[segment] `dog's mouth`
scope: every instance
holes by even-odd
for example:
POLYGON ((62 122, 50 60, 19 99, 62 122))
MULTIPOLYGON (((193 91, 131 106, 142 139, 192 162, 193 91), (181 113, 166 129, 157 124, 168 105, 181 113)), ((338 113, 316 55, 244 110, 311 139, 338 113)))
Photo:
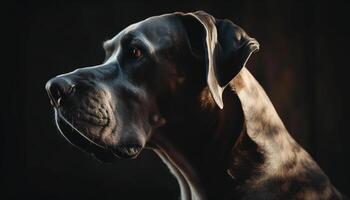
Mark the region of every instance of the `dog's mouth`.
POLYGON ((117 157, 126 158, 136 158, 138 156, 142 149, 142 146, 140 145, 129 145, 125 146, 119 146, 112 150, 113 154, 117 156, 117 157))
POLYGON ((81 115, 82 121, 81 119, 79 125, 73 124, 73 120, 63 115, 61 109, 55 108, 55 121, 58 129, 62 136, 70 143, 74 146, 81 150, 90 154, 97 159, 103 162, 109 162, 113 161, 116 157, 123 158, 136 158, 142 149, 141 145, 134 144, 126 145, 112 145, 114 146, 101 145, 97 138, 91 137, 93 138, 88 137, 86 132, 92 127, 95 129, 101 129, 106 128, 106 121, 102 120, 97 120, 91 116, 81 115), (86 128, 81 127, 83 123, 86 128))

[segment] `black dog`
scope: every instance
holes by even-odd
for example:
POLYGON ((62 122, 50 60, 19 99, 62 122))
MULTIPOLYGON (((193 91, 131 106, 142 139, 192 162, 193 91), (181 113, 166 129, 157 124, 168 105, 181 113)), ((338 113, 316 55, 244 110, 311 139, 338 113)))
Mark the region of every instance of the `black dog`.
POLYGON ((341 194, 333 187, 328 178, 306 152, 291 138, 266 94, 258 83, 244 66, 251 54, 259 48, 258 42, 229 20, 219 20, 204 12, 175 13, 152 17, 128 27, 104 44, 107 59, 101 65, 78 69, 73 72, 55 77, 45 85, 55 111, 55 118, 60 131, 71 143, 92 154, 101 161, 111 161, 114 157, 135 158, 145 146, 155 151, 164 161, 178 180, 180 186, 182 199, 324 199, 342 199, 341 194))

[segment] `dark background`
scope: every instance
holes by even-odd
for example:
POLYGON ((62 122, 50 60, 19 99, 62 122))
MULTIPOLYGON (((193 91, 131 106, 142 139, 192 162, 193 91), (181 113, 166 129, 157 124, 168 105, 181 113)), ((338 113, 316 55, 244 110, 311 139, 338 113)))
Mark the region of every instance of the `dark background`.
POLYGON ((281 1, 277 0, 243 1, 194 1, 176 2, 136 1, 132 0, 122 1, 115 0, 90 3, 83 1, 14 2, 8 15, 4 17, 11 37, 1 38, 10 43, 10 65, 2 66, 1 71, 2 88, 1 135, 1 179, 5 185, 0 188, 5 199, 31 198, 43 199, 178 199, 179 191, 176 182, 160 159, 151 152, 145 150, 137 160, 119 160, 112 164, 102 164, 68 144, 57 132, 53 120, 53 113, 44 89, 45 82, 56 75, 70 71, 78 67, 100 64, 104 57, 101 45, 103 41, 111 37, 130 24, 151 16, 170 12, 204 10, 219 18, 227 18, 244 28, 249 35, 256 38, 261 43, 261 50, 251 58, 247 66, 264 87, 293 137, 309 152, 327 174, 338 189, 349 196, 350 182, 348 112, 348 72, 349 7, 347 1, 281 1))

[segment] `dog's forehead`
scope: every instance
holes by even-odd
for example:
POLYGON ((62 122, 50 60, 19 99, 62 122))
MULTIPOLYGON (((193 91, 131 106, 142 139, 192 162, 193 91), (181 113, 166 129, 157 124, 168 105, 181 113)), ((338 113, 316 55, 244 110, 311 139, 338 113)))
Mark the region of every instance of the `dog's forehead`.
POLYGON ((168 34, 177 32, 176 29, 179 25, 179 21, 177 17, 175 15, 169 14, 165 14, 167 15, 163 15, 151 17, 144 20, 136 24, 138 25, 136 28, 142 31, 150 32, 159 34, 163 34, 168 33, 168 34))
POLYGON ((159 40, 173 40, 179 37, 183 32, 181 26, 182 26, 180 22, 177 17, 171 14, 164 14, 166 15, 155 16, 151 17, 139 22, 130 25, 124 29, 111 39, 105 42, 105 45, 113 46, 118 44, 125 35, 131 34, 138 37, 151 46, 159 44, 159 40))

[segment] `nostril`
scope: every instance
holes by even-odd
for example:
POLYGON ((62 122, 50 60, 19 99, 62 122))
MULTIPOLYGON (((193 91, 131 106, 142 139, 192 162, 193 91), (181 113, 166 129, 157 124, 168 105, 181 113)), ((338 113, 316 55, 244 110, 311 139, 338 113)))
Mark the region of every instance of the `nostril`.
POLYGON ((72 86, 71 84, 69 88, 68 88, 66 93, 68 93, 65 95, 70 95, 74 93, 75 91, 75 86, 73 83, 72 86))
POLYGON ((75 91, 75 85, 71 83, 72 82, 66 79, 67 78, 60 77, 56 77, 47 82, 46 87, 47 92, 53 106, 58 107, 60 106, 62 98, 65 98, 70 95, 75 91))

